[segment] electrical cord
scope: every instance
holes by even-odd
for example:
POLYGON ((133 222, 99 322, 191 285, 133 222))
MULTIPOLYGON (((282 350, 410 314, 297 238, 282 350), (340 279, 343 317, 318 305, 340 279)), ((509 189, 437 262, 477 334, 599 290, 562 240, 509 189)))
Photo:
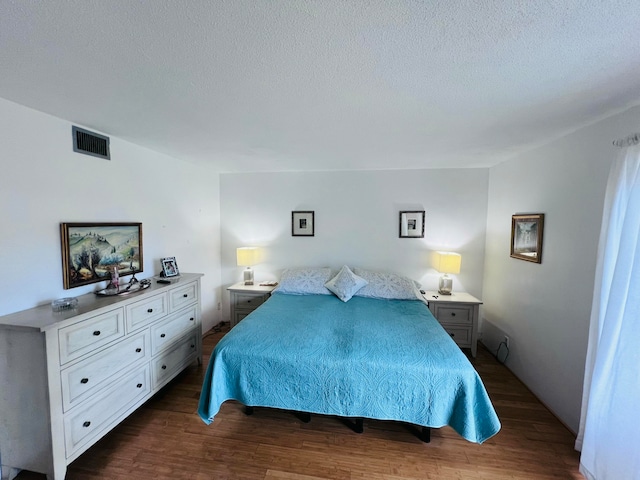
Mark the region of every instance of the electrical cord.
POLYGON ((215 333, 220 333, 225 324, 225 322, 220 322, 214 326, 207 332, 203 335, 203 339, 204 338, 215 333))
POLYGON ((499 345, 496 351, 495 357, 498 362, 502 364, 505 364, 509 356, 509 348, 504 340, 499 345), (503 359, 501 359, 501 355, 502 355, 504 350, 506 350, 506 352, 503 359))

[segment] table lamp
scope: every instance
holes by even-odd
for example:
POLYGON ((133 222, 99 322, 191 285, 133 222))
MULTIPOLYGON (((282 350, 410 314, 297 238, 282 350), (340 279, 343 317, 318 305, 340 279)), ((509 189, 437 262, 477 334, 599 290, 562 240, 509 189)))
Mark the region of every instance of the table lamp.
POLYGON ((439 293, 442 295, 451 295, 452 291, 452 280, 447 274, 460 274, 461 259, 461 255, 453 252, 436 252, 435 259, 435 267, 437 271, 443 274, 439 280, 439 293))
POLYGON ((258 248, 254 247, 241 247, 237 249, 237 266, 246 266, 247 268, 244 272, 244 285, 254 285, 254 272, 250 267, 258 263, 258 248))

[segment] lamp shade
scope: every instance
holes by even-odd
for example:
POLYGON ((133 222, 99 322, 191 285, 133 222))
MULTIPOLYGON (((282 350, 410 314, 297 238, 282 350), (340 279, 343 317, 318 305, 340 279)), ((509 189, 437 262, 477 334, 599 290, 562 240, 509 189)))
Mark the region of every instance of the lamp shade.
POLYGON ((255 265, 258 263, 258 256, 259 252, 258 248, 254 247, 241 247, 237 249, 237 265, 240 266, 247 266, 247 267, 255 265))
POLYGON ((435 267, 438 272, 448 274, 459 274, 461 265, 461 255, 453 252, 436 252, 435 259, 435 267))

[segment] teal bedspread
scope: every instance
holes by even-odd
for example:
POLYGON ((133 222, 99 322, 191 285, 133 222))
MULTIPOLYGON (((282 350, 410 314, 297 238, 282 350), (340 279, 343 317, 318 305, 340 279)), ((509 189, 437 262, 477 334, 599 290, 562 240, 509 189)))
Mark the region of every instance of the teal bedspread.
POLYGON ((331 415, 401 421, 428 427, 450 426, 468 441, 481 443, 499 431, 500 424, 481 379, 469 361, 431 314, 425 304, 418 300, 384 300, 356 297, 345 303, 332 295, 274 295, 221 339, 211 355, 200 398, 198 412, 205 423, 211 423, 224 401, 233 399, 250 406, 260 406, 331 415))

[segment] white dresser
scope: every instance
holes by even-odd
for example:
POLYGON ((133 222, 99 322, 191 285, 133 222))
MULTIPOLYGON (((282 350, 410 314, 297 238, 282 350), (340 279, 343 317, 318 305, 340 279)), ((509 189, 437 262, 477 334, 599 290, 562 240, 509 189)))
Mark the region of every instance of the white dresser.
POLYGON ((171 284, 152 283, 146 290, 128 295, 112 297, 100 297, 94 294, 81 295, 77 309, 56 313, 47 305, 0 317, 0 463, 2 480, 11 478, 23 469, 47 474, 49 480, 63 480, 68 465, 134 411, 193 361, 202 362, 202 342, 200 311, 200 274, 183 274, 171 284))

